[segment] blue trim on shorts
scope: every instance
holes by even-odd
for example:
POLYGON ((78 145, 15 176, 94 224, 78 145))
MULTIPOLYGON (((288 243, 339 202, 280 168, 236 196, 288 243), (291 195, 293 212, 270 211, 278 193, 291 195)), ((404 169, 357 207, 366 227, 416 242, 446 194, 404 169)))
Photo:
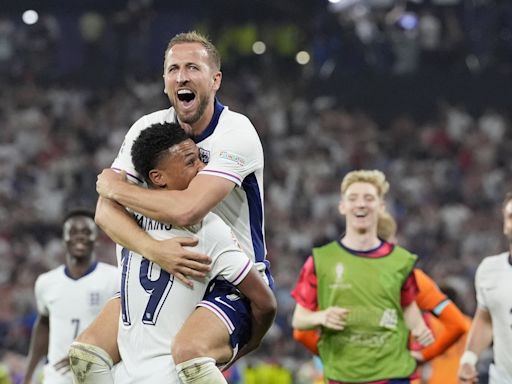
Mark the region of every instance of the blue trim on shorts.
POLYGON ((249 300, 243 297, 235 286, 224 280, 212 280, 208 286, 202 302, 206 302, 205 307, 216 313, 217 309, 221 311, 223 316, 227 317, 234 327, 230 334, 230 343, 233 350, 240 350, 249 341, 251 334, 251 312, 249 300))

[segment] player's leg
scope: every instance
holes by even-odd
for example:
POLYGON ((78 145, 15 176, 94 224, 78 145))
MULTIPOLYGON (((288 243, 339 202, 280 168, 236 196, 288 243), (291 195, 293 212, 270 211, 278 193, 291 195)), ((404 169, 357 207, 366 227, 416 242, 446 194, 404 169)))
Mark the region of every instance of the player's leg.
POLYGON ((229 334, 223 323, 210 311, 204 308, 197 308, 189 318, 176 336, 173 343, 172 353, 178 375, 184 384, 194 383, 217 384, 227 383, 221 372, 216 365, 217 360, 226 361, 230 359, 232 352, 229 342, 229 334))
POLYGON ((246 343, 250 334, 250 307, 247 301, 234 294, 232 286, 218 284, 216 288, 206 296, 187 320, 176 336, 173 343, 172 352, 178 374, 184 384, 193 383, 197 384, 204 383, 214 384, 227 382, 216 365, 225 365, 232 360, 240 347, 246 343))
POLYGON ((72 344, 69 352, 70 362, 70 366, 75 383, 84 384, 113 384, 113 378, 111 370, 114 364, 118 363, 120 359, 119 351, 117 345, 117 339, 120 309, 120 298, 110 299, 97 317, 77 338, 72 344))

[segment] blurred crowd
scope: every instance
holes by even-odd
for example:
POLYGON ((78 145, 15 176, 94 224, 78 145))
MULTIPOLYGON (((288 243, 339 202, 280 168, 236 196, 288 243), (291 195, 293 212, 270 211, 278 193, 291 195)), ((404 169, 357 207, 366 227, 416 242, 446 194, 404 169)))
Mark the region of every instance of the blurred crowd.
MULTIPOLYGON (((456 102, 439 99, 434 114, 420 120, 404 109, 384 121, 375 117, 372 111, 345 104, 333 95, 310 94, 303 89, 323 73, 309 74, 309 79, 298 81, 269 81, 286 78, 287 67, 274 68, 271 74, 256 66, 234 71, 228 63, 220 94, 221 101, 232 109, 247 114, 259 132, 265 151, 265 212, 267 249, 275 277, 279 311, 275 324, 261 349, 246 361, 250 364, 264 361, 278 364, 295 372, 310 356, 291 339, 290 318, 294 305, 290 293, 302 264, 313 246, 340 236, 344 225, 337 211, 340 181, 346 172, 358 168, 381 169, 387 176, 391 185, 387 207, 398 220, 399 243, 420 255, 420 266, 440 284, 456 289, 464 312, 471 315, 474 310, 473 278, 476 267, 483 256, 501 252, 505 246, 501 225, 501 203, 505 193, 512 190, 512 135, 510 110, 493 105, 481 105, 478 111, 469 110, 462 100, 456 102)), ((4 15, 0 17, 0 198, 0 352, 13 373, 23 372, 23 357, 27 352, 31 328, 35 317, 33 286, 37 275, 62 263, 63 251, 60 220, 66 210, 77 207, 94 208, 96 200, 95 179, 101 168, 109 167, 130 125, 142 115, 167 106, 159 71, 147 75, 151 65, 141 68, 135 58, 144 41, 118 59, 126 63, 122 70, 135 75, 116 77, 98 61, 94 48, 103 53, 105 48, 90 44, 81 36, 82 75, 71 77, 67 69, 77 57, 62 52, 63 22, 46 14, 35 28, 17 24, 4 15), (97 79, 109 79, 104 85, 97 79)), ((107 236, 102 236, 97 251, 100 260, 115 263, 114 248, 107 236)), ((94 27, 103 31, 101 20, 89 15, 87 31, 94 27)), ((164 47, 158 47, 153 60, 160 61, 164 47)), ((91 34, 90 41, 105 42, 91 34)), ((128 38, 144 38, 142 32, 128 38)))

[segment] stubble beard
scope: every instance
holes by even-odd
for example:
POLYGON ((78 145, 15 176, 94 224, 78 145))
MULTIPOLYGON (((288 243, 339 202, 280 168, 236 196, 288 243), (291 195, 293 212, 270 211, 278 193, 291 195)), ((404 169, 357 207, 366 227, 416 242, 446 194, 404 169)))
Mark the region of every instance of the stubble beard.
POLYGON ((178 117, 180 121, 180 122, 191 125, 195 123, 199 120, 200 120, 204 113, 209 103, 211 98, 209 97, 202 97, 204 98, 200 98, 200 101, 197 109, 195 113, 190 116, 183 115, 180 111, 176 109, 178 117))

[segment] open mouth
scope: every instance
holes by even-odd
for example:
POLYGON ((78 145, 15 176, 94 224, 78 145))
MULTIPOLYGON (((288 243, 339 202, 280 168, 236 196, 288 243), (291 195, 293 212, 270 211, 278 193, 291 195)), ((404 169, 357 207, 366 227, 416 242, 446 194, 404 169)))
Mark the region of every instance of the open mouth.
POLYGON ((190 90, 186 89, 181 89, 183 90, 179 90, 177 93, 178 100, 186 104, 186 105, 191 103, 195 98, 195 94, 190 90))

